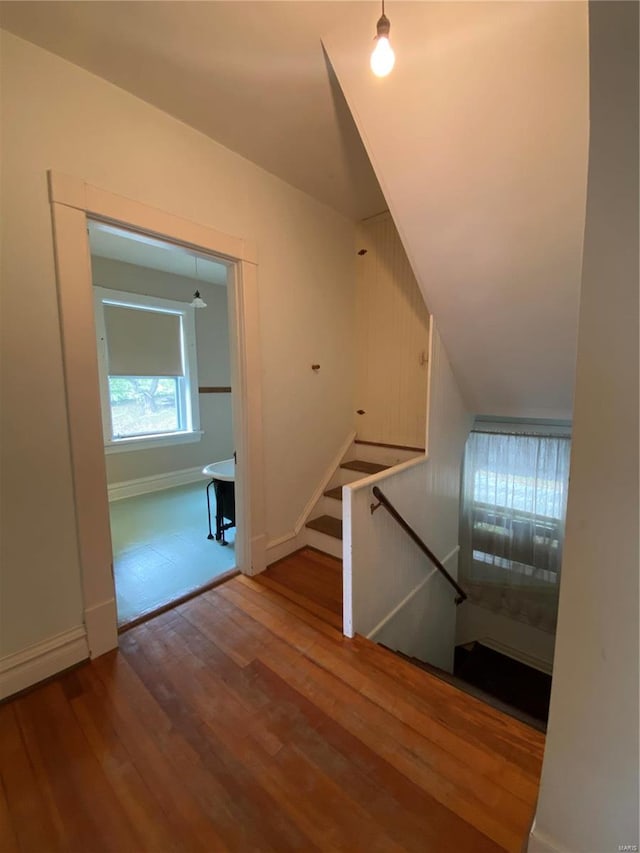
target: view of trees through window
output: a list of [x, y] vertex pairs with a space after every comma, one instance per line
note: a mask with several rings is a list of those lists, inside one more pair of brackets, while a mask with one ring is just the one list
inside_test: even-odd
[[176, 432], [182, 429], [179, 400], [178, 377], [139, 377], [109, 376], [109, 391], [113, 438], [119, 438], [153, 434]]

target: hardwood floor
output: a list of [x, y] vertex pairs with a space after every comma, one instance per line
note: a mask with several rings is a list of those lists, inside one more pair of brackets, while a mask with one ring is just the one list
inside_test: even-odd
[[421, 851], [471, 853], [520, 849], [534, 809], [544, 741], [543, 735], [479, 702], [364, 639], [346, 640], [335, 627], [339, 609], [336, 567], [328, 564], [323, 577], [323, 556], [307, 551], [269, 569], [257, 582], [240, 576], [121, 636], [119, 649], [0, 706], [0, 851], [12, 851], [118, 851], [315, 851]]
[[342, 604], [343, 600], [342, 579], [342, 561], [322, 552], [307, 548], [273, 564], [255, 578], [257, 582], [280, 594], [311, 612], [341, 631], [342, 627]]

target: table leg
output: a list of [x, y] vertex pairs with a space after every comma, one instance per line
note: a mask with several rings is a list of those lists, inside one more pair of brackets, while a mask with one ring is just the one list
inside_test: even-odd
[[211, 525], [210, 495], [209, 492], [210, 487], [215, 483], [213, 479], [207, 484], [206, 491], [207, 502], [208, 520], [208, 534], [207, 538], [210, 540], [214, 539], [214, 536], [212, 532]]

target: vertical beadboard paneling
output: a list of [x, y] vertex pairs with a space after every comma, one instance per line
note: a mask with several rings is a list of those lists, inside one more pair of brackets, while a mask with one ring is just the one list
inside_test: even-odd
[[388, 212], [360, 223], [357, 234], [357, 250], [366, 249], [366, 254], [357, 257], [356, 312], [356, 349], [357, 353], [356, 408], [365, 410], [365, 415], [356, 415], [357, 436], [364, 440], [423, 447], [425, 443], [426, 415], [427, 363], [421, 364], [421, 354], [428, 355], [429, 315], [393, 221]]
[[[464, 447], [472, 421], [460, 392], [438, 332], [434, 323], [430, 369], [429, 437], [426, 456], [346, 486], [343, 492], [343, 525], [344, 557], [343, 576], [345, 633], [369, 635], [394, 612], [432, 571], [430, 562], [383, 508], [371, 514], [372, 486], [377, 484], [411, 526], [441, 560], [451, 554], [449, 570], [455, 573], [454, 557], [458, 544], [458, 513], [460, 469]], [[398, 611], [393, 630], [393, 642], [403, 651], [415, 655], [418, 641], [410, 632], [422, 630], [421, 653], [438, 665], [447, 666], [446, 643], [453, 649], [455, 622], [454, 593], [440, 575], [433, 575], [420, 593]], [[417, 625], [421, 618], [426, 625]]]

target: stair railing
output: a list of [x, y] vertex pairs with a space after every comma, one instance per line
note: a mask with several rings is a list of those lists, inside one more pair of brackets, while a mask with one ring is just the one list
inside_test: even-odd
[[400, 514], [380, 489], [375, 485], [372, 490], [374, 497], [378, 500], [377, 504], [371, 503], [370, 508], [372, 515], [381, 505], [385, 509], [398, 524], [409, 536], [429, 559], [448, 582], [458, 593], [455, 599], [455, 604], [458, 605], [467, 599], [467, 595], [457, 582], [450, 574], [441, 562]]

